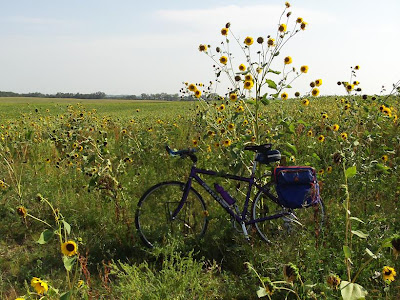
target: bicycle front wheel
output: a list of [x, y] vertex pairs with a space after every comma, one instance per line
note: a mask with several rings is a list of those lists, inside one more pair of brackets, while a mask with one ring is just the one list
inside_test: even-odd
[[135, 219], [136, 227], [144, 243], [149, 247], [153, 247], [157, 244], [165, 242], [168, 238], [173, 237], [182, 236], [186, 238], [198, 238], [205, 234], [208, 223], [208, 213], [204, 202], [200, 194], [192, 188], [190, 188], [188, 196], [182, 208], [174, 220], [172, 220], [172, 215], [181, 202], [185, 185], [185, 183], [173, 181], [160, 183], [148, 189], [138, 202]]
[[267, 194], [261, 191], [255, 197], [252, 207], [252, 215], [253, 219], [257, 219], [267, 217], [276, 216], [276, 218], [255, 223], [254, 226], [262, 239], [269, 243], [275, 242], [285, 238], [292, 234], [302, 234], [306, 232], [313, 234], [317, 237], [322, 234], [325, 216], [325, 208], [321, 200], [309, 207], [294, 209], [285, 208], [278, 203], [278, 196], [276, 192], [274, 184], [270, 183], [264, 189], [269, 192]]

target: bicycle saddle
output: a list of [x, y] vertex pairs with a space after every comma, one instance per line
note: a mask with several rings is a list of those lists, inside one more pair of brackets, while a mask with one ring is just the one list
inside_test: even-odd
[[271, 150], [272, 146], [272, 144], [271, 144], [267, 143], [269, 144], [255, 145], [251, 145], [245, 146], [244, 150], [254, 151], [255, 152], [260, 153], [267, 154], [268, 151]]

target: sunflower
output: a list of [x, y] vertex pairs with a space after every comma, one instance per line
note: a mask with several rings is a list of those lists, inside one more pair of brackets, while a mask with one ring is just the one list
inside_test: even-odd
[[308, 106], [310, 102], [308, 99], [304, 99], [303, 98], [302, 103], [304, 106]]
[[285, 92], [284, 91], [281, 95], [281, 97], [284, 101], [285, 100], [288, 98], [288, 94]]
[[394, 254], [397, 259], [398, 254], [399, 256], [400, 250], [400, 238], [393, 238], [391, 242]]
[[253, 79], [252, 75], [250, 74], [246, 74], [245, 77], [245, 81], [252, 81]]
[[388, 116], [391, 117], [392, 115], [391, 109], [388, 107], [384, 107], [382, 112]]
[[388, 161], [388, 155], [382, 155], [381, 158], [381, 160], [385, 162]]
[[396, 272], [393, 267], [385, 266], [382, 270], [382, 275], [385, 282], [389, 283], [395, 280]]
[[247, 121], [249, 120], [244, 120], [243, 123], [244, 127], [246, 124], [247, 126], [249, 122]]
[[231, 123], [228, 125], [228, 130], [234, 130], [235, 126], [235, 124]]
[[334, 124], [332, 127], [333, 132], [334, 131], [338, 131], [338, 130], [340, 126], [338, 124]]
[[254, 136], [251, 137], [251, 142], [255, 143], [254, 142], [256, 141], [256, 137]]
[[220, 146], [221, 145], [217, 142], [214, 144], [215, 148], [219, 148]]
[[43, 281], [39, 278], [35, 277], [33, 277], [31, 281], [31, 285], [35, 290], [37, 294], [41, 295], [47, 292], [48, 291], [48, 287], [47, 283]]
[[199, 51], [202, 52], [208, 51], [207, 50], [207, 45], [200, 44], [199, 47]]
[[217, 124], [222, 124], [223, 120], [222, 118], [218, 118], [216, 121]]
[[347, 133], [343, 132], [342, 134], [341, 132], [341, 137], [343, 140], [347, 140], [348, 136]]
[[245, 80], [247, 81], [244, 81], [244, 88], [248, 90], [252, 89], [253, 85], [254, 87], [254, 82], [249, 80], [250, 81]]
[[27, 215], [27, 211], [25, 207], [21, 206], [20, 205], [17, 209], [17, 214], [23, 217], [24, 219]]
[[305, 30], [307, 25], [309, 24], [303, 21], [300, 26], [301, 29], [304, 30]]
[[245, 71], [246, 70], [246, 66], [244, 64], [240, 64], [239, 66], [239, 70], [241, 71]]
[[336, 275], [330, 275], [327, 279], [327, 283], [331, 288], [336, 290], [339, 286], [341, 281], [340, 277]]
[[359, 82], [358, 81], [354, 81], [353, 83], [355, 86], [359, 85]]
[[71, 240], [66, 242], [61, 245], [61, 251], [64, 255], [68, 256], [72, 256], [77, 254], [77, 244], [73, 241]]
[[244, 107], [243, 106], [239, 106], [236, 108], [236, 112], [239, 113], [244, 112]]
[[227, 36], [229, 31], [229, 29], [227, 28], [222, 28], [221, 30], [221, 34], [225, 36]]
[[262, 37], [258, 37], [257, 39], [257, 43], [262, 44], [264, 42], [264, 38]]
[[225, 56], [221, 56], [219, 60], [220, 60], [220, 63], [226, 65], [227, 63], [227, 57]]
[[225, 105], [223, 104], [222, 103], [219, 107], [219, 110], [222, 111], [225, 109]]
[[322, 79], [318, 79], [316, 80], [315, 81], [315, 85], [317, 86], [321, 86], [322, 84]]
[[351, 106], [350, 104], [346, 104], [344, 107], [344, 110], [349, 110]]
[[355, 70], [359, 70], [360, 68], [359, 64], [358, 66], [357, 64], [354, 68]]
[[230, 139], [227, 139], [223, 141], [223, 145], [226, 147], [230, 146], [232, 143]]
[[308, 66], [304, 65], [302, 67], [301, 65], [300, 71], [303, 73], [307, 73], [309, 68]]
[[296, 279], [300, 278], [299, 271], [299, 269], [292, 263], [288, 263], [290, 264], [285, 265], [283, 269], [284, 277], [287, 282], [290, 283], [294, 282]]
[[289, 2], [285, 2], [285, 4], [286, 8], [290, 8], [290, 6], [291, 6]]
[[195, 85], [195, 83], [194, 85], [193, 83], [189, 85], [188, 88], [189, 91], [193, 92], [197, 89]]
[[312, 130], [310, 130], [307, 132], [307, 136], [313, 136], [313, 134]]
[[248, 46], [252, 45], [254, 41], [253, 38], [248, 36], [248, 37], [245, 38], [244, 43]]
[[328, 166], [326, 170], [328, 172], [326, 173], [331, 173], [332, 171], [332, 166]]
[[232, 101], [236, 101], [238, 97], [236, 93], [232, 93], [229, 95], [229, 99]]
[[303, 21], [304, 20], [300, 17], [299, 16], [296, 20], [297, 23], [301, 24]]
[[321, 134], [318, 138], [319, 143], [320, 142], [323, 142], [325, 139], [326, 138], [322, 135]]
[[194, 94], [196, 98], [200, 98], [201, 96], [201, 91], [200, 90], [196, 90], [194, 93]]
[[320, 92], [318, 88], [314, 88], [312, 91], [312, 95], [315, 97], [317, 97], [318, 96]]
[[278, 29], [280, 32], [286, 32], [287, 28], [286, 24], [281, 24]]
[[194, 139], [192, 141], [193, 146], [196, 147], [198, 146], [198, 141]]
[[270, 47], [275, 46], [275, 39], [269, 38], [267, 42], [267, 45]]
[[292, 58], [289, 56], [288, 56], [284, 58], [284, 61], [285, 65], [293, 63], [292, 62]]
[[354, 85], [352, 84], [347, 84], [346, 86], [346, 90], [349, 92], [353, 90], [354, 89]]
[[318, 175], [322, 176], [324, 173], [324, 169], [320, 169], [318, 172]]

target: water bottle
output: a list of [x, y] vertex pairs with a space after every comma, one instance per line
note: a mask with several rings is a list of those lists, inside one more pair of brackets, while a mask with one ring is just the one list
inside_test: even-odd
[[224, 190], [222, 186], [221, 186], [216, 183], [215, 182], [214, 187], [215, 189], [221, 196], [226, 202], [229, 205], [233, 205], [235, 203], [235, 199], [230, 196], [228, 192]]

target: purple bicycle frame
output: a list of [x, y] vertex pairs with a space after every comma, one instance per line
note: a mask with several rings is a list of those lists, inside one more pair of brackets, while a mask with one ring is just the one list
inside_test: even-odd
[[[174, 220], [182, 208], [187, 199], [194, 178], [238, 223], [242, 223], [242, 222], [246, 225], [248, 225], [273, 219], [276, 219], [291, 213], [283, 211], [279, 213], [269, 216], [247, 221], [245, 219], [248, 209], [252, 187], [254, 186], [260, 191], [264, 193], [274, 202], [278, 203], [278, 199], [268, 191], [270, 189], [266, 189], [262, 186], [256, 183], [254, 175], [250, 177], [244, 177], [228, 174], [221, 174], [215, 171], [200, 169], [196, 168], [196, 166], [192, 166], [190, 174], [184, 189], [182, 198], [178, 206], [173, 213], [171, 217], [173, 221]], [[233, 211], [223, 198], [221, 197], [202, 180], [197, 174], [202, 174], [210, 176], [214, 176], [231, 179], [233, 180], [247, 182], [248, 184], [248, 188], [244, 205], [243, 210], [240, 215]]]

